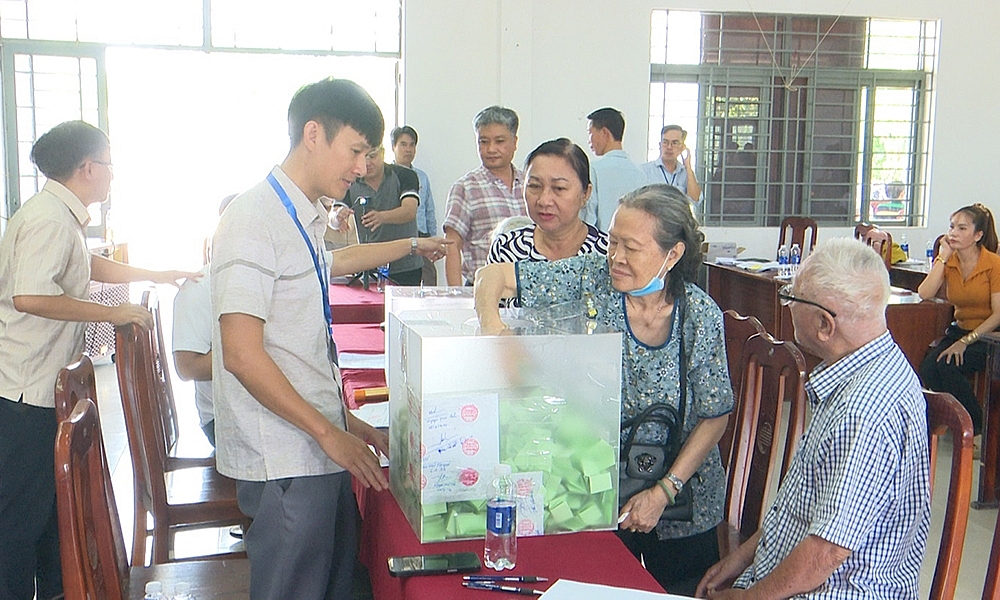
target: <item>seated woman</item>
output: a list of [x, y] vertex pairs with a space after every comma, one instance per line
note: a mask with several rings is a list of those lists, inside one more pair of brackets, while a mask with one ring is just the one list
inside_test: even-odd
[[983, 416], [981, 407], [967, 376], [986, 368], [986, 344], [976, 343], [981, 334], [994, 331], [1000, 324], [1000, 257], [996, 254], [998, 241], [993, 215], [987, 207], [978, 203], [960, 209], [951, 215], [948, 233], [942, 240], [935, 260], [930, 271], [918, 288], [918, 293], [922, 299], [934, 299], [943, 284], [948, 302], [955, 305], [955, 321], [948, 327], [940, 344], [927, 355], [919, 368], [923, 384], [932, 390], [949, 392], [957, 398], [971, 415], [976, 436], [982, 433]]
[[537, 261], [551, 261], [596, 252], [607, 255], [608, 236], [580, 219], [580, 214], [592, 190], [589, 161], [584, 151], [568, 139], [560, 138], [542, 143], [528, 155], [526, 162], [524, 193], [527, 212], [533, 224], [497, 236], [491, 247], [486, 263], [516, 262], [524, 260]]
[[[623, 333], [622, 419], [631, 418], [653, 403], [663, 402], [679, 409], [680, 398], [686, 398], [682, 448], [662, 482], [629, 498], [623, 508], [619, 536], [668, 592], [692, 595], [701, 576], [719, 557], [715, 526], [721, 521], [726, 481], [717, 444], [725, 429], [733, 401], [726, 360], [721, 311], [712, 299], [693, 283], [700, 264], [703, 239], [683, 191], [661, 184], [645, 186], [625, 196], [611, 221], [608, 257], [594, 253], [554, 262], [524, 262], [487, 265], [476, 274], [475, 305], [484, 334], [499, 334], [507, 327], [499, 317], [498, 300], [517, 295], [525, 307], [536, 308], [573, 300], [592, 299], [600, 325]], [[659, 521], [664, 509], [685, 485], [693, 489], [693, 519], [689, 521]], [[686, 393], [680, 391], [681, 369], [686, 372]]]

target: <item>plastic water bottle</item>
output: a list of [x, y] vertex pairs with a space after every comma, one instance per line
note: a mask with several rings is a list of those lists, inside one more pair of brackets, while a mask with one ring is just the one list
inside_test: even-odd
[[376, 272], [377, 278], [377, 292], [384, 292], [386, 283], [389, 277], [389, 264], [385, 264], [378, 267]]
[[790, 253], [790, 275], [794, 276], [797, 272], [801, 261], [801, 249], [798, 243], [794, 243], [791, 248]]
[[902, 234], [899, 245], [901, 250], [905, 256], [905, 260], [909, 260], [910, 257], [909, 252], [909, 247], [908, 240], [906, 234]]
[[197, 600], [190, 590], [191, 586], [188, 582], [182, 581], [176, 584], [175, 589], [175, 593], [172, 600]]
[[932, 269], [934, 258], [934, 239], [932, 239], [927, 241], [925, 254], [926, 256], [927, 267]]
[[495, 496], [487, 502], [487, 521], [484, 560], [486, 566], [497, 571], [514, 568], [516, 560], [517, 542], [515, 526], [516, 518], [516, 505], [513, 495], [513, 484], [511, 478], [511, 467], [507, 464], [498, 464], [494, 471], [495, 478], [493, 482]]
[[144, 600], [166, 600], [163, 591], [163, 587], [161, 581], [148, 581], [145, 586], [145, 591]]
[[782, 245], [778, 251], [778, 260], [779, 266], [778, 273], [779, 277], [787, 277], [789, 274], [789, 249], [787, 245]]

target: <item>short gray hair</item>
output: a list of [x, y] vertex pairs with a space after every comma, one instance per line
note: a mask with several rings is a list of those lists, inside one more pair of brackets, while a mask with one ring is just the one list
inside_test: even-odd
[[886, 307], [890, 296], [889, 274], [881, 257], [861, 241], [850, 238], [830, 238], [820, 242], [803, 263], [797, 277], [797, 292], [807, 291], [811, 299], [827, 306], [834, 306], [838, 316], [847, 321], [880, 320], [884, 324]]
[[517, 135], [519, 120], [517, 113], [511, 109], [495, 105], [481, 110], [474, 119], [474, 128], [477, 134], [482, 127], [493, 124], [499, 124], [505, 127], [515, 136]]

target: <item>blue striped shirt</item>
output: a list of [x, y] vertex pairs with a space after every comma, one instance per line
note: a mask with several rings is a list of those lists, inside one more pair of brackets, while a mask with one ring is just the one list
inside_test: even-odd
[[769, 574], [808, 535], [814, 535], [853, 552], [820, 588], [796, 598], [823, 599], [917, 599], [919, 574], [927, 540], [930, 509], [926, 407], [919, 380], [888, 332], [832, 365], [821, 364], [811, 374], [806, 388], [813, 416], [774, 504], [765, 517], [753, 564], [738, 579], [735, 587], [748, 587]]

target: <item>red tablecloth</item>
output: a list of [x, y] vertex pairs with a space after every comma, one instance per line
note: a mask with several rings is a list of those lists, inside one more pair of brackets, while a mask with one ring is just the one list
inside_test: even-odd
[[361, 287], [348, 286], [341, 284], [331, 284], [330, 289], [330, 304], [334, 323], [381, 323], [384, 319], [384, 294], [377, 292], [373, 283], [368, 291]]
[[341, 369], [344, 399], [346, 406], [350, 409], [357, 409], [359, 404], [355, 399], [355, 391], [360, 389], [386, 386], [386, 379], [384, 370], [380, 369]]
[[[469, 551], [482, 555], [484, 542], [480, 540], [420, 544], [391, 493], [362, 490], [358, 495], [363, 518], [360, 559], [369, 571], [376, 600], [431, 600], [468, 598], [486, 600], [499, 595], [495, 592], [481, 592], [463, 588], [461, 575], [424, 576], [401, 579], [390, 576], [386, 560], [391, 556], [399, 556]], [[557, 579], [570, 579], [583, 582], [632, 588], [663, 593], [662, 588], [631, 554], [613, 532], [582, 532], [578, 533], [518, 539], [517, 567], [510, 573], [514, 575], [533, 575], [550, 578], [548, 583], [531, 585], [543, 590]]]
[[338, 353], [381, 354], [385, 353], [385, 334], [378, 323], [367, 324], [357, 323], [342, 323], [333, 325], [333, 336], [337, 346]]

